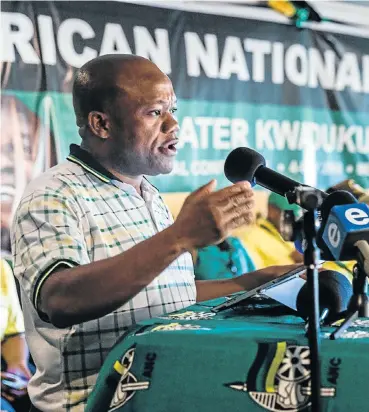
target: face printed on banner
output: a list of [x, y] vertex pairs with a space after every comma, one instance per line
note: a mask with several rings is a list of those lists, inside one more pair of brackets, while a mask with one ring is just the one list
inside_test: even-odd
[[[178, 123], [174, 116], [176, 109], [176, 99], [170, 79], [148, 60], [139, 58], [128, 62], [122, 62], [117, 70], [115, 85], [116, 95], [110, 106], [106, 108], [103, 121], [105, 126], [98, 125], [97, 133], [108, 143], [109, 150], [105, 156], [111, 168], [124, 175], [133, 176], [167, 174], [173, 169], [177, 141]], [[89, 118], [90, 128], [96, 130], [95, 120], [90, 113]]]
[[9, 227], [11, 223], [14, 211], [22, 194], [30, 180], [38, 175], [48, 168], [56, 164], [56, 153], [53, 139], [49, 128], [43, 126], [38, 116], [25, 105], [21, 100], [14, 96], [4, 95], [1, 99], [1, 115], [2, 133], [1, 137], [0, 178], [1, 182], [0, 186], [1, 198], [1, 242], [2, 248], [9, 249]]

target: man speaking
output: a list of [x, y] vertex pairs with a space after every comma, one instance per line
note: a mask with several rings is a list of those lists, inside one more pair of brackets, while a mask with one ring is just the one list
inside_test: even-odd
[[66, 161], [49, 170], [30, 183], [23, 196], [14, 219], [13, 248], [15, 273], [21, 285], [27, 339], [37, 370], [29, 385], [29, 392], [35, 411], [83, 411], [88, 396], [92, 390], [105, 357], [117, 340], [129, 327], [140, 320], [165, 314], [205, 300], [252, 288], [288, 271], [291, 266], [265, 268], [234, 279], [195, 282], [190, 250], [221, 242], [233, 229], [250, 222], [254, 203], [252, 190], [247, 182], [242, 182], [215, 192], [215, 182], [211, 181], [188, 197], [175, 223], [157, 191], [143, 176], [170, 173], [176, 152], [178, 124], [175, 118], [176, 100], [170, 79], [148, 60], [133, 55], [105, 55], [89, 62], [77, 71], [73, 91], [73, 101], [77, 124], [82, 141], [81, 146], [73, 145]]

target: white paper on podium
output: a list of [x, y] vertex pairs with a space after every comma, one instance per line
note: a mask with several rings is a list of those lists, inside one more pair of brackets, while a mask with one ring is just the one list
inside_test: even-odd
[[277, 301], [294, 310], [297, 310], [296, 302], [298, 293], [303, 286], [307, 281], [299, 277], [297, 277], [288, 281], [276, 286], [267, 289], [262, 291], [261, 294], [269, 297]]

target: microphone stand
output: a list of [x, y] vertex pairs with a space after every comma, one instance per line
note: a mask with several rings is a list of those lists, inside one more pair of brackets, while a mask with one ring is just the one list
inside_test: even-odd
[[365, 269], [365, 259], [364, 254], [369, 255], [369, 245], [364, 241], [358, 241], [356, 244], [359, 249], [357, 263], [353, 270], [353, 294], [350, 300], [346, 317], [344, 321], [330, 336], [330, 340], [335, 340], [341, 337], [343, 333], [347, 330], [358, 317], [369, 317], [369, 307], [368, 286], [367, 278], [369, 275]]
[[311, 369], [311, 399], [312, 411], [317, 412], [321, 411], [320, 399], [321, 385], [320, 349], [320, 326], [319, 291], [318, 272], [317, 267], [320, 256], [320, 252], [316, 244], [317, 236], [316, 222], [318, 218], [317, 211], [313, 209], [306, 212], [303, 218], [303, 223], [306, 241], [306, 246], [304, 252], [304, 263], [306, 267], [307, 275], [307, 285], [311, 298], [309, 307], [308, 328], [308, 337], [310, 353]]
[[319, 192], [311, 188], [300, 186], [293, 191], [286, 194], [289, 203], [296, 203], [307, 210], [303, 216], [303, 228], [306, 242], [304, 250], [304, 264], [306, 268], [307, 276], [307, 285], [309, 294], [312, 298], [308, 310], [308, 338], [310, 354], [311, 370], [311, 410], [315, 412], [321, 412], [321, 375], [320, 352], [320, 321], [319, 292], [318, 271], [317, 267], [320, 257], [320, 251], [317, 245], [317, 235], [319, 218], [317, 208], [321, 206], [323, 199]]

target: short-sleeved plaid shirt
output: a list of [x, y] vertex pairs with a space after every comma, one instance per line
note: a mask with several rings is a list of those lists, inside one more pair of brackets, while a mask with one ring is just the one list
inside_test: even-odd
[[[35, 406], [44, 411], [83, 411], [86, 400], [94, 385], [105, 356], [117, 340], [129, 326], [140, 320], [172, 312], [193, 304], [197, 300], [192, 259], [188, 252], [182, 255], [131, 300], [115, 311], [101, 318], [62, 329], [55, 328], [37, 309], [37, 302], [42, 284], [48, 276], [59, 276], [55, 269], [61, 265], [71, 267], [84, 264], [114, 256], [149, 238], [173, 223], [171, 215], [155, 188], [144, 179], [142, 186], [143, 197], [139, 196], [132, 186], [120, 182], [79, 146], [73, 145], [67, 161], [52, 168], [31, 183], [24, 194], [15, 216], [13, 231], [13, 252], [15, 274], [21, 284], [26, 333], [31, 353], [38, 369], [29, 384], [30, 397]], [[100, 273], [107, 277], [109, 273]]]

